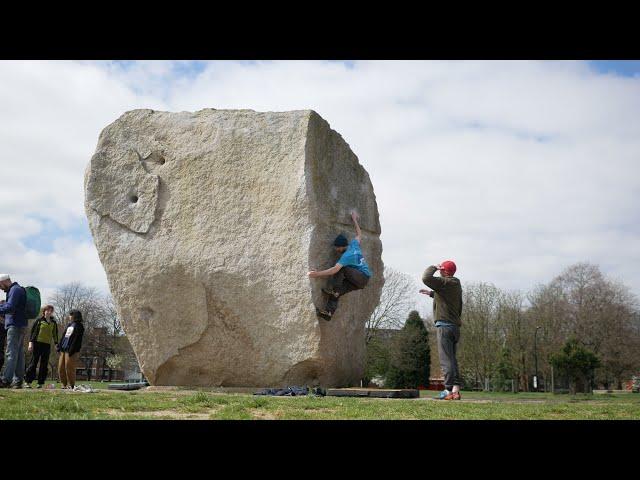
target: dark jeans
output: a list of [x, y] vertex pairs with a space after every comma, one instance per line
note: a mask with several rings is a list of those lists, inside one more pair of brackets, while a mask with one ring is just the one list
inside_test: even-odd
[[445, 388], [449, 390], [455, 385], [461, 386], [456, 355], [457, 346], [460, 336], [460, 329], [457, 325], [437, 326], [437, 337], [439, 357], [441, 369], [444, 376], [444, 380]]
[[[367, 285], [369, 278], [357, 269], [350, 267], [343, 267], [338, 273], [334, 275], [330, 281], [333, 291], [342, 296], [354, 290], [362, 289]], [[338, 298], [330, 296], [325, 309], [333, 314], [338, 307]]]
[[31, 360], [28, 368], [26, 372], [25, 380], [29, 385], [35, 379], [38, 362], [40, 363], [40, 367], [38, 371], [38, 384], [43, 385], [46, 380], [48, 369], [48, 363], [50, 354], [51, 346], [50, 344], [42, 343], [37, 341], [33, 343], [33, 350]]

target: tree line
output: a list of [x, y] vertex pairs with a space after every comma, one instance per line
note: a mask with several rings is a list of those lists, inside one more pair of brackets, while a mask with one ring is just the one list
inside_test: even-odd
[[460, 347], [460, 363], [465, 380], [472, 385], [482, 385], [487, 380], [503, 377], [506, 372], [516, 381], [520, 390], [530, 391], [537, 364], [538, 374], [545, 388], [549, 388], [552, 372], [552, 359], [559, 354], [569, 342], [598, 357], [598, 367], [594, 369], [593, 383], [602, 387], [622, 389], [623, 383], [640, 370], [640, 316], [636, 299], [622, 282], [604, 277], [598, 266], [587, 263], [578, 263], [567, 268], [549, 282], [538, 286], [527, 293], [502, 290], [489, 283], [468, 284], [464, 289], [463, 336]]
[[[458, 351], [458, 358], [465, 389], [534, 390], [533, 378], [536, 373], [538, 389], [550, 390], [553, 371], [556, 386], [562, 382], [562, 373], [574, 378], [573, 370], [592, 373], [581, 382], [607, 389], [623, 389], [624, 383], [640, 372], [640, 311], [637, 299], [621, 281], [604, 276], [597, 265], [579, 262], [565, 269], [547, 283], [536, 286], [527, 292], [503, 290], [491, 283], [463, 283], [462, 333]], [[409, 388], [428, 384], [429, 372], [438, 371], [435, 328], [430, 313], [421, 318], [416, 309], [417, 283], [408, 275], [386, 267], [385, 284], [380, 301], [366, 325], [367, 359], [366, 384], [374, 377], [385, 377], [387, 387]], [[93, 358], [112, 369], [138, 365], [134, 353], [123, 332], [112, 297], [79, 283], [69, 283], [56, 290], [49, 301], [55, 308], [55, 315], [63, 326], [69, 310], [78, 309], [83, 313], [85, 329], [82, 356], [88, 369]], [[56, 355], [51, 355], [52, 372], [56, 371]], [[572, 390], [577, 388], [575, 383], [569, 382]]]

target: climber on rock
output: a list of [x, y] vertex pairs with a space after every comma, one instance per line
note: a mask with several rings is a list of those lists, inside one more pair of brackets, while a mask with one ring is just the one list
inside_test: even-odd
[[315, 278], [328, 276], [332, 277], [329, 283], [329, 287], [321, 289], [329, 297], [325, 307], [317, 310], [318, 315], [327, 320], [331, 319], [338, 306], [338, 299], [349, 292], [365, 288], [371, 276], [371, 272], [363, 256], [361, 249], [361, 231], [357, 219], [356, 213], [352, 212], [351, 216], [355, 226], [356, 237], [349, 243], [346, 237], [341, 234], [336, 237], [333, 244], [335, 249], [341, 256], [335, 266], [325, 270], [308, 272], [309, 278]]

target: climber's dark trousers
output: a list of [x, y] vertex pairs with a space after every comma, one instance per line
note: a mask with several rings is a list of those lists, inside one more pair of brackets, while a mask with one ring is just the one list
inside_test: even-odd
[[[362, 289], [367, 285], [369, 278], [358, 270], [352, 267], [343, 267], [340, 271], [331, 278], [329, 282], [334, 292], [338, 293], [340, 297], [354, 290]], [[338, 304], [338, 298], [330, 296], [326, 306], [327, 311], [333, 314], [337, 308]]]

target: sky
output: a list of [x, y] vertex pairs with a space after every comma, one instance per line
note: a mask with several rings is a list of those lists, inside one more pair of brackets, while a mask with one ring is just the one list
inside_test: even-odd
[[83, 173], [95, 149], [100, 131], [127, 110], [142, 108], [167, 111], [194, 111], [207, 108], [267, 111], [314, 109], [346, 140], [370, 176], [376, 194], [382, 230], [384, 264], [411, 275], [417, 282], [426, 266], [452, 258], [458, 265], [457, 276], [464, 282], [490, 282], [502, 289], [526, 291], [548, 281], [574, 262], [597, 263], [605, 275], [625, 282], [637, 296], [640, 288], [640, 61], [97, 61], [0, 61], [0, 273], [8, 273], [21, 284], [39, 286], [45, 300], [57, 287], [76, 280], [107, 293], [108, 285], [84, 216]]

